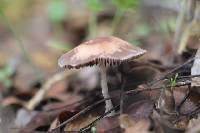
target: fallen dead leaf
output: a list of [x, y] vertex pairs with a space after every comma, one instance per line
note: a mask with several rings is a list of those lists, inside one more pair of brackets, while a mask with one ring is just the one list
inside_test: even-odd
[[199, 115], [197, 119], [191, 119], [188, 125], [188, 130], [187, 128], [186, 133], [199, 133], [200, 131], [200, 120]]
[[113, 116], [111, 117], [106, 117], [97, 122], [96, 127], [97, 131], [95, 132], [100, 133], [111, 132], [115, 133], [113, 132], [117, 131], [119, 132], [120, 130], [119, 125], [118, 116]]
[[66, 125], [64, 131], [79, 131], [80, 129], [85, 127], [94, 121], [97, 117], [98, 116], [94, 116], [88, 115], [90, 116], [80, 117], [76, 120], [73, 121]]
[[7, 97], [3, 99], [2, 98], [2, 102], [1, 100], [0, 102], [2, 105], [3, 106], [7, 106], [15, 104], [17, 104], [21, 106], [24, 104], [23, 102], [14, 96], [11, 96]]
[[119, 117], [119, 119], [120, 127], [124, 129], [128, 128], [135, 124], [136, 123], [132, 120], [131, 119], [129, 115], [127, 114], [121, 114]]
[[37, 128], [46, 126], [50, 126], [53, 120], [56, 119], [57, 116], [63, 112], [64, 115], [65, 113], [65, 118], [67, 119], [74, 115], [75, 110], [74, 110], [78, 105], [79, 107], [80, 103], [74, 104], [70, 104], [66, 105], [66, 103], [62, 105], [61, 104], [56, 106], [53, 106], [56, 104], [52, 104], [52, 106], [48, 105], [46, 106], [49, 106], [45, 108], [45, 111], [42, 111], [40, 112], [36, 115], [31, 120], [21, 131], [21, 133], [34, 132]]
[[147, 120], [141, 120], [137, 122], [133, 125], [125, 129], [125, 133], [150, 133], [149, 129], [150, 127], [150, 122]]
[[154, 104], [151, 100], [141, 100], [132, 104], [124, 110], [125, 113], [134, 118], [139, 119], [144, 118], [148, 118], [151, 114], [153, 112], [153, 108]]

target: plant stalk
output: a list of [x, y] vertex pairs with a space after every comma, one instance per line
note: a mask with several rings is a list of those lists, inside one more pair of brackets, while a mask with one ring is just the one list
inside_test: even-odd
[[122, 17], [123, 17], [124, 13], [125, 12], [121, 10], [117, 10], [117, 12], [116, 12], [112, 22], [112, 30], [111, 35], [115, 34], [117, 26], [118, 26], [120, 22]]
[[96, 37], [96, 33], [97, 23], [97, 13], [96, 12], [92, 12], [90, 16], [89, 24], [88, 28], [89, 36], [90, 39]]

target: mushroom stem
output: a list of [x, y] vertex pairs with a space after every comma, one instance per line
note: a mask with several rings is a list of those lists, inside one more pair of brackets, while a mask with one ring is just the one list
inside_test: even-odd
[[[101, 84], [102, 92], [104, 99], [109, 98], [110, 98], [110, 94], [109, 96], [107, 83], [106, 70], [107, 70], [106, 66], [102, 65], [100, 65], [101, 77]], [[107, 100], [105, 102], [106, 105], [105, 108], [105, 112], [107, 112], [113, 108], [113, 107], [111, 99]], [[108, 116], [113, 116], [115, 112], [116, 111], [112, 111], [109, 115], [108, 113]]]

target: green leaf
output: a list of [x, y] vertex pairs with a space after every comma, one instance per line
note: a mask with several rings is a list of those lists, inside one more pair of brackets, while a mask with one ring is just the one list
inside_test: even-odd
[[1, 5], [1, 2], [0, 5], [0, 17], [2, 17], [3, 16], [4, 6]]
[[60, 22], [64, 20], [66, 16], [67, 12], [67, 7], [65, 2], [63, 1], [65, 0], [52, 0], [49, 2], [48, 9], [48, 15], [50, 20], [54, 22]]
[[14, 69], [12, 65], [8, 65], [4, 68], [6, 69], [4, 70], [6, 74], [7, 77], [8, 75], [8, 77], [14, 74]]
[[96, 13], [102, 10], [103, 8], [103, 7], [99, 0], [87, 0], [87, 4], [89, 9], [90, 10], [93, 12], [97, 12]]
[[142, 25], [138, 25], [135, 29], [135, 33], [139, 36], [148, 36], [151, 30], [149, 26], [146, 24], [140, 24]]
[[116, 6], [117, 9], [122, 10], [126, 10], [124, 11], [129, 10], [133, 10], [138, 7], [139, 3], [140, 5], [140, 0], [112, 0], [113, 5]]
[[1, 0], [0, 3], [0, 12], [5, 8], [6, 4], [5, 0]]
[[178, 73], [176, 73], [175, 76], [174, 76], [169, 79], [169, 83], [171, 87], [171, 91], [176, 85], [178, 76]]
[[160, 21], [160, 27], [161, 31], [166, 32], [171, 31], [169, 30], [174, 31], [176, 27], [176, 19], [174, 18], [168, 18], [170, 19]]
[[91, 127], [91, 131], [92, 133], [96, 133], [96, 127], [92, 126], [94, 127]]
[[72, 46], [73, 45], [67, 44], [65, 44], [61, 42], [57, 41], [55, 41], [53, 40], [50, 44], [51, 47], [62, 51], [68, 51], [72, 49], [71, 45]]
[[131, 44], [135, 46], [141, 46], [142, 44], [139, 40], [135, 39], [131, 41]]
[[3, 71], [0, 71], [0, 81], [2, 81], [7, 78], [6, 75], [7, 74]]
[[4, 67], [5, 68], [0, 69], [0, 80], [4, 85], [6, 87], [10, 87], [12, 84], [12, 80], [11, 82], [10, 78], [14, 73], [14, 67], [13, 69], [12, 65], [8, 65]]
[[6, 88], [7, 88], [11, 87], [13, 83], [12, 80], [8, 79], [6, 79], [6, 81], [5, 79], [3, 83]]

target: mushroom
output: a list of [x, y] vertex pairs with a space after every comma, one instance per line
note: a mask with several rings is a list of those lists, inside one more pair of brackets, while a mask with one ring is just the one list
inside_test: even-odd
[[[59, 58], [58, 63], [60, 67], [70, 68], [74, 68], [78, 69], [82, 67], [89, 66], [98, 65], [100, 69], [101, 73], [101, 81], [102, 93], [104, 98], [107, 99], [110, 97], [108, 91], [107, 80], [106, 75], [106, 71], [109, 65], [110, 66], [119, 65], [120, 63], [133, 59], [138, 58], [138, 57], [143, 55], [147, 51], [132, 45], [125, 41], [119, 38], [112, 36], [109, 37], [103, 37], [91, 40], [88, 41], [81, 44], [70, 51], [66, 53]], [[105, 103], [106, 104], [105, 108], [105, 112], [107, 112], [113, 108], [112, 101], [110, 100], [106, 100]], [[115, 112], [113, 111], [108, 115], [112, 116]]]

